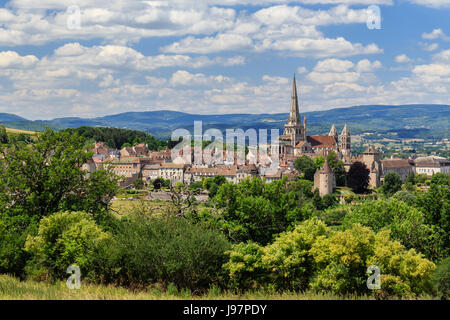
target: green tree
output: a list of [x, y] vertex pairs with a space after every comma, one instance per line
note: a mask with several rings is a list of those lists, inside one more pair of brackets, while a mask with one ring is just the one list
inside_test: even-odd
[[434, 288], [441, 297], [441, 298], [446, 300], [450, 299], [450, 257], [445, 258], [437, 267], [433, 276], [432, 281]]
[[15, 143], [9, 148], [7, 153], [3, 152], [4, 159], [0, 162], [0, 190], [0, 219], [8, 226], [6, 237], [9, 241], [0, 241], [0, 259], [3, 272], [12, 273], [19, 276], [23, 276], [23, 268], [29, 254], [23, 250], [27, 235], [36, 233], [39, 220], [56, 212], [63, 211], [85, 211], [91, 213], [98, 223], [110, 224], [109, 204], [117, 189], [117, 177], [110, 171], [100, 170], [89, 175], [82, 169], [82, 165], [93, 155], [83, 149], [84, 140], [77, 135], [66, 132], [55, 132], [48, 129], [37, 136], [35, 143], [28, 145]]
[[314, 206], [317, 210], [321, 210], [324, 209], [324, 205], [318, 189], [315, 189], [313, 195], [312, 201]]
[[294, 165], [295, 169], [300, 173], [303, 173], [305, 179], [312, 181], [314, 180], [314, 175], [317, 169], [315, 162], [309, 157], [305, 155], [296, 159]]
[[313, 160], [315, 164], [317, 169], [320, 169], [323, 165], [325, 161], [324, 157], [322, 156], [316, 156], [318, 157], [314, 157]]
[[[99, 205], [90, 200], [93, 192], [97, 201], [101, 198], [101, 202], [107, 205], [114, 195], [115, 187], [111, 187], [117, 182], [117, 178], [110, 172], [101, 170], [97, 173], [88, 176], [81, 166], [91, 158], [92, 154], [83, 150], [84, 142], [77, 134], [72, 135], [67, 132], [56, 132], [49, 129], [38, 136], [36, 142], [30, 146], [13, 145], [4, 155], [3, 167], [0, 171], [0, 187], [3, 191], [0, 195], [0, 204], [2, 208], [8, 208], [9, 214], [19, 214], [36, 215], [41, 218], [58, 211], [71, 210], [75, 209], [91, 212], [98, 211]], [[98, 194], [99, 190], [108, 191], [103, 194]]]
[[144, 183], [142, 179], [143, 178], [139, 178], [137, 179], [133, 182], [133, 184], [134, 188], [139, 190], [144, 188]]
[[4, 125], [0, 125], [0, 144], [5, 144], [9, 143], [9, 139], [7, 134], [6, 129]]
[[410, 184], [415, 185], [416, 181], [415, 183], [415, 176], [414, 172], [410, 172], [407, 177], [405, 181], [405, 185], [407, 183], [412, 183]]
[[413, 248], [426, 255], [428, 259], [437, 260], [448, 255], [448, 247], [446, 247], [446, 240], [445, 231], [437, 225], [430, 225], [426, 223], [424, 213], [402, 201], [398, 201], [394, 197], [388, 200], [367, 201], [350, 207], [352, 209], [346, 215], [343, 221], [343, 228], [347, 229], [356, 223], [369, 227], [376, 232], [384, 230], [390, 229], [392, 238], [399, 241], [408, 249]]
[[319, 237], [312, 246], [311, 251], [319, 270], [311, 283], [313, 289], [324, 292], [332, 292], [336, 294], [360, 294], [369, 293], [366, 283], [368, 276], [366, 272], [368, 266], [375, 265], [381, 269], [381, 291], [376, 293], [383, 297], [389, 294], [401, 296], [408, 296], [422, 293], [433, 272], [435, 265], [413, 250], [406, 250], [399, 242], [391, 241], [388, 230], [375, 234], [370, 228], [355, 224], [348, 230], [334, 232], [328, 237]]
[[225, 253], [231, 246], [225, 236], [217, 231], [208, 229], [198, 225], [194, 225], [186, 219], [178, 218], [171, 214], [157, 217], [150, 212], [145, 211], [141, 212], [132, 212], [127, 219], [122, 220], [115, 234], [114, 239], [99, 249], [94, 255], [96, 263], [92, 269], [94, 278], [118, 285], [123, 285], [135, 288], [143, 288], [155, 283], [160, 283], [166, 286], [171, 282], [180, 289], [185, 288], [192, 290], [205, 290], [212, 285], [220, 285], [223, 272], [221, 267], [226, 261]]
[[339, 160], [335, 152], [331, 151], [328, 155], [327, 157], [327, 161], [330, 167], [333, 171], [335, 173], [336, 181], [336, 185], [339, 186], [345, 186], [346, 180], [345, 182], [346, 177], [346, 173], [345, 169], [344, 164], [343, 162]]
[[273, 240], [273, 235], [286, 230], [289, 225], [296, 222], [301, 221], [310, 216], [312, 210], [306, 206], [303, 194], [292, 188], [286, 178], [266, 184], [259, 178], [247, 179], [239, 184], [225, 183], [220, 186], [214, 199], [215, 208], [222, 214], [211, 213], [219, 218], [216, 227], [221, 229], [234, 241], [253, 241], [261, 244], [265, 244]]
[[441, 173], [437, 173], [433, 175], [431, 179], [430, 185], [439, 185], [446, 186], [450, 185], [450, 174]]
[[400, 177], [397, 173], [393, 172], [390, 172], [385, 175], [382, 186], [381, 185], [381, 190], [385, 195], [389, 197], [401, 189], [402, 182], [401, 181]]
[[91, 215], [84, 212], [60, 212], [46, 217], [41, 220], [38, 233], [36, 237], [29, 236], [25, 244], [25, 250], [31, 253], [32, 259], [29, 264], [27, 269], [33, 276], [38, 277], [45, 275], [49, 275], [52, 280], [62, 279], [66, 278], [66, 269], [71, 265], [76, 265], [80, 267], [82, 274], [87, 275], [92, 263], [92, 253], [95, 249], [95, 247], [110, 241], [111, 237], [97, 226]]
[[369, 175], [370, 171], [367, 168], [365, 164], [357, 161], [352, 164], [347, 175], [347, 183], [350, 188], [356, 193], [362, 193], [366, 192], [369, 185]]

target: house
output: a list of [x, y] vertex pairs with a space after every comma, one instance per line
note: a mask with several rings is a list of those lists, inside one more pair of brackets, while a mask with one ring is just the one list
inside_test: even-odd
[[415, 166], [415, 170], [416, 174], [426, 174], [431, 177], [433, 174], [440, 173], [450, 174], [450, 161], [446, 158], [434, 156], [428, 156], [426, 157], [419, 157], [414, 160]]
[[408, 176], [410, 173], [414, 173], [415, 171], [414, 161], [409, 159], [396, 159], [392, 158], [385, 160], [381, 160], [382, 166], [382, 172], [384, 177], [388, 172], [393, 172], [397, 173], [402, 181], [405, 181]]
[[168, 163], [161, 163], [158, 170], [158, 176], [159, 178], [163, 178], [167, 180], [170, 180], [172, 185], [174, 185], [178, 182], [184, 182], [184, 172], [185, 166], [184, 164]]

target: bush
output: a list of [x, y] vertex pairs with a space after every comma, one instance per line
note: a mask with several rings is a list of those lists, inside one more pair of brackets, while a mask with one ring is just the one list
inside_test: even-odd
[[406, 191], [399, 191], [395, 193], [393, 197], [398, 200], [402, 201], [408, 204], [409, 205], [413, 205], [415, 201], [416, 198], [415, 195], [410, 192]]
[[446, 256], [448, 251], [446, 247], [446, 235], [444, 230], [438, 226], [426, 224], [426, 220], [423, 213], [414, 207], [408, 205], [404, 202], [392, 198], [388, 201], [386, 200], [368, 201], [351, 207], [351, 211], [345, 217], [343, 221], [343, 228], [350, 228], [355, 222], [371, 228], [376, 232], [386, 229], [391, 229], [393, 238], [400, 241], [407, 248], [413, 248], [425, 254], [428, 259], [436, 260]]
[[399, 175], [394, 172], [390, 172], [385, 175], [382, 186], [381, 185], [381, 190], [383, 194], [389, 197], [391, 196], [401, 189], [402, 182]]
[[348, 212], [350, 212], [350, 208], [347, 206], [342, 206], [340, 207], [328, 209], [322, 212], [318, 212], [317, 217], [321, 220], [325, 222], [328, 226], [336, 226], [341, 225], [344, 219]]
[[233, 245], [232, 249], [226, 252], [229, 259], [227, 263], [223, 265], [224, 270], [226, 271], [229, 278], [229, 287], [235, 289], [256, 289], [262, 287], [266, 283], [267, 272], [262, 264], [262, 248], [259, 244], [252, 242], [240, 243]]
[[224, 236], [218, 232], [205, 229], [198, 225], [192, 225], [188, 220], [171, 216], [161, 217], [148, 216], [132, 213], [129, 218], [123, 219], [113, 241], [106, 247], [97, 251], [96, 256], [95, 277], [97, 281], [108, 282], [133, 287], [144, 287], [154, 283], [159, 282], [166, 286], [172, 282], [179, 288], [187, 288], [193, 290], [207, 289], [211, 284], [218, 283], [222, 280], [221, 266], [226, 261], [225, 252], [230, 249], [230, 245]]
[[307, 290], [311, 276], [315, 273], [316, 266], [314, 259], [310, 252], [311, 247], [319, 237], [325, 237], [331, 232], [323, 222], [315, 219], [303, 221], [293, 231], [280, 234], [273, 243], [263, 248], [262, 264], [265, 269], [270, 271], [269, 276], [269, 280], [274, 289], [283, 290], [298, 290], [302, 291]]
[[442, 299], [450, 299], [450, 257], [447, 257], [438, 265], [432, 278], [432, 283], [435, 289]]
[[309, 251], [312, 245], [318, 237], [325, 236], [330, 232], [324, 223], [316, 219], [311, 219], [300, 223], [293, 231], [280, 234], [273, 243], [263, 247], [253, 242], [241, 243], [233, 246], [233, 249], [227, 252], [229, 260], [224, 266], [225, 271], [227, 272], [230, 280], [230, 287], [234, 289], [258, 289], [281, 290], [304, 290], [308, 288], [309, 281], [315, 270], [315, 265], [314, 260]]
[[91, 254], [96, 247], [111, 239], [109, 235], [100, 229], [90, 215], [84, 212], [60, 212], [44, 218], [41, 220], [38, 233], [35, 237], [29, 236], [25, 244], [25, 250], [33, 256], [27, 268], [30, 275], [39, 277], [48, 275], [51, 280], [62, 279], [67, 277], [66, 270], [71, 265], [75, 265], [79, 266], [83, 275], [87, 275], [92, 264]]
[[28, 252], [24, 251], [24, 246], [28, 235], [37, 233], [39, 222], [38, 216], [31, 217], [27, 215], [20, 215], [10, 216], [0, 213], [0, 273], [7, 273], [22, 278], [25, 276], [25, 265], [30, 256]]
[[380, 267], [383, 292], [377, 291], [378, 296], [411, 296], [422, 293], [425, 289], [434, 269], [435, 265], [413, 249], [408, 250], [397, 241], [392, 241], [388, 230], [376, 234], [370, 229], [354, 223], [351, 228], [344, 231], [333, 232], [329, 238], [321, 237], [313, 244], [311, 251], [319, 270], [311, 284], [312, 288], [318, 291], [330, 291], [336, 294], [363, 294], [369, 292], [366, 283], [368, 277], [366, 271], [368, 266], [375, 265]]

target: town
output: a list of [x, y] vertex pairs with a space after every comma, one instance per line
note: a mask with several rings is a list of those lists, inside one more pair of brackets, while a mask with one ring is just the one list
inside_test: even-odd
[[[297, 178], [303, 174], [295, 168], [295, 161], [302, 156], [324, 160], [332, 151], [342, 161], [346, 172], [350, 170], [352, 164], [358, 162], [364, 164], [369, 171], [369, 188], [376, 188], [380, 187], [386, 174], [390, 172], [396, 172], [403, 182], [411, 174], [423, 174], [429, 177], [437, 173], [450, 174], [450, 161], [446, 158], [434, 155], [424, 156], [411, 156], [407, 158], [390, 157], [382, 160], [377, 146], [383, 148], [380, 143], [366, 146], [362, 154], [355, 156], [352, 151], [352, 142], [355, 138], [346, 124], [340, 133], [333, 123], [328, 135], [307, 135], [307, 121], [305, 117], [301, 120], [298, 98], [296, 80], [294, 76], [292, 87], [290, 111], [283, 135], [280, 136], [279, 149], [279, 164], [276, 170], [267, 170], [267, 161], [254, 161], [260, 154], [251, 150], [246, 153], [244, 164], [238, 164], [237, 157], [237, 151], [233, 151], [235, 161], [230, 163], [223, 161], [214, 162], [214, 157], [204, 157], [201, 163], [190, 161], [183, 161], [182, 152], [188, 151], [192, 161], [194, 157], [194, 147], [188, 147], [183, 149], [180, 156], [174, 157], [171, 149], [156, 151], [150, 151], [147, 144], [138, 144], [134, 146], [126, 146], [120, 150], [108, 147], [104, 142], [95, 142], [93, 150], [93, 158], [83, 167], [91, 173], [99, 169], [111, 168], [115, 174], [124, 178], [121, 182], [121, 188], [131, 187], [136, 180], [142, 180], [144, 185], [149, 185], [157, 179], [169, 180], [171, 185], [178, 183], [189, 185], [207, 178], [222, 176], [228, 181], [234, 183], [240, 183], [248, 178], [259, 177], [267, 183], [286, 177], [291, 180]], [[333, 193], [336, 186], [336, 175], [325, 160], [322, 166], [318, 168], [314, 178], [313, 190], [318, 189], [321, 196]], [[360, 141], [361, 137], [357, 135], [356, 139]]]

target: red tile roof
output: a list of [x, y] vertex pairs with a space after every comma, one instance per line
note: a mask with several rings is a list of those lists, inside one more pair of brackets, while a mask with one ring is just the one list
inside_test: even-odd
[[311, 145], [314, 148], [336, 148], [337, 146], [335, 138], [332, 136], [307, 136], [307, 140]]

